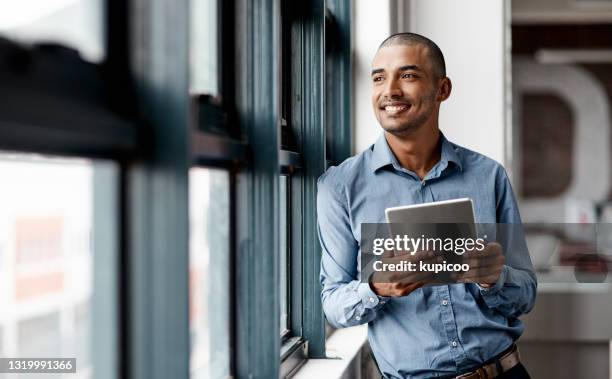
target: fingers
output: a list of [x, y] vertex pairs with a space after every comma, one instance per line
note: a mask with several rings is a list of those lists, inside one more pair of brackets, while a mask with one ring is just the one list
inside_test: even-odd
[[416, 282], [407, 284], [401, 283], [372, 283], [374, 292], [381, 296], [396, 297], [406, 296], [410, 294], [410, 293], [426, 284], [426, 282]]
[[382, 259], [386, 259], [394, 257], [396, 255], [394, 251], [392, 250], [385, 250], [382, 255], [381, 254]]
[[487, 244], [486, 249], [480, 252], [476, 251], [470, 252], [463, 257], [462, 263], [468, 264], [469, 268], [466, 272], [460, 273], [456, 273], [451, 276], [459, 283], [496, 283], [505, 263], [505, 256], [503, 255], [501, 245], [495, 242]]
[[406, 296], [415, 290], [422, 287], [428, 283], [424, 281], [418, 281], [420, 282], [411, 283], [400, 287], [400, 293], [399, 291], [400, 296]]
[[492, 283], [496, 282], [503, 269], [503, 261], [501, 261], [497, 264], [488, 266], [472, 267], [467, 271], [463, 273], [457, 273], [453, 278], [458, 282], [463, 283], [467, 282], [488, 283]]
[[497, 275], [493, 275], [493, 274], [481, 277], [473, 278], [462, 278], [458, 280], [457, 279], [457, 283], [473, 283], [482, 284], [480, 283], [489, 284], [495, 284], [499, 279], [499, 272]]
[[505, 262], [505, 258], [503, 255], [495, 256], [474, 257], [465, 259], [460, 262], [467, 264], [470, 268], [470, 270], [479, 269], [488, 269], [497, 267], [503, 265]]

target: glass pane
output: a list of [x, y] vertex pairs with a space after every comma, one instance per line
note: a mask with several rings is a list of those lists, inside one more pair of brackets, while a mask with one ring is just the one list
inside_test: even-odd
[[190, 366], [191, 378], [213, 379], [230, 377], [230, 301], [232, 297], [230, 293], [230, 238], [229, 234], [230, 204], [229, 194], [230, 190], [229, 175], [227, 171], [207, 168], [195, 168], [190, 170], [190, 257], [189, 272], [190, 294], [190, 325], [191, 347]]
[[190, 59], [191, 75], [190, 92], [193, 94], [201, 94], [218, 95], [219, 91], [218, 84], [218, 35], [217, 31], [218, 25], [217, 10], [219, 5], [216, 0], [190, 0], [191, 12], [190, 29]]
[[108, 273], [116, 270], [114, 245], [116, 234], [111, 232], [115, 224], [114, 182], [117, 173], [114, 164], [70, 159], [41, 158], [37, 156], [0, 153], [0, 175], [3, 179], [0, 194], [0, 297], [2, 339], [0, 349], [4, 357], [60, 357], [77, 359], [77, 375], [67, 374], [53, 377], [88, 378], [93, 377], [94, 367], [104, 367], [100, 372], [104, 377], [115, 378], [116, 324], [116, 281]]
[[83, 59], [97, 63], [103, 60], [105, 53], [104, 24], [104, 0], [0, 0], [0, 35], [19, 43], [28, 44], [37, 42], [61, 44], [79, 52]]
[[289, 277], [290, 273], [289, 268], [289, 254], [290, 250], [289, 239], [289, 200], [289, 177], [283, 174], [280, 178], [280, 218], [279, 222], [280, 228], [280, 312], [280, 332], [281, 336], [289, 332], [290, 327], [289, 322]]

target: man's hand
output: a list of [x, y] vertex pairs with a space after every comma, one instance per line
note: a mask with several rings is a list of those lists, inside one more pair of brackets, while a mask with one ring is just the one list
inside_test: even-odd
[[487, 244], [483, 251], [472, 250], [463, 254], [461, 263], [467, 263], [469, 266], [469, 271], [462, 273], [458, 273], [455, 277], [458, 283], [477, 283], [481, 286], [487, 288], [494, 285], [498, 280], [503, 268], [505, 261], [505, 257], [502, 252], [501, 244], [494, 242]]
[[[392, 297], [397, 297], [406, 296], [415, 290], [433, 281], [435, 275], [430, 272], [421, 272], [417, 271], [376, 271], [370, 278], [369, 284], [373, 291], [379, 296]], [[423, 261], [423, 263], [436, 263], [438, 258], [433, 252], [419, 252], [413, 255], [407, 254], [393, 256], [389, 254], [385, 253], [381, 260], [383, 264], [396, 264], [404, 262], [414, 263], [417, 270], [419, 261]]]

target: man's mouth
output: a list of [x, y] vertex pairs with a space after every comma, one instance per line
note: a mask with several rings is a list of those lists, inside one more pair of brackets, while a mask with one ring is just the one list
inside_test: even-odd
[[392, 115], [390, 116], [396, 115], [405, 111], [409, 109], [411, 105], [407, 104], [389, 104], [382, 107], [387, 115]]

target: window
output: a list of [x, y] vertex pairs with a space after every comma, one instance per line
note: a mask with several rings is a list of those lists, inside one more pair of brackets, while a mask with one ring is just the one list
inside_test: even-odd
[[[17, 331], [16, 340], [11, 340], [3, 348], [5, 356], [30, 357], [77, 357], [78, 371], [84, 377], [91, 377], [92, 369], [91, 355], [110, 358], [105, 363], [112, 365], [115, 347], [92, 337], [96, 328], [100, 334], [112, 335], [118, 331], [112, 327], [117, 309], [114, 283], [102, 283], [100, 280], [113, 265], [116, 252], [104, 249], [107, 237], [93, 231], [94, 219], [100, 233], [112, 224], [113, 204], [105, 201], [113, 191], [115, 168], [111, 163], [78, 159], [59, 159], [26, 154], [1, 153], [0, 158], [0, 176], [4, 177], [0, 191], [0, 241], [7, 251], [2, 255], [4, 271], [0, 278], [0, 307], [3, 311], [0, 329]], [[99, 311], [94, 319], [90, 310], [93, 305]]]
[[[90, 347], [93, 343], [91, 325], [97, 326], [93, 322], [90, 302], [85, 301], [79, 304], [76, 304], [71, 311], [74, 322], [73, 333], [73, 337], [69, 342], [67, 349], [75, 352], [79, 367], [92, 367], [92, 359], [91, 361], [92, 352]], [[107, 333], [113, 333], [114, 331], [104, 328]], [[94, 348], [93, 353], [97, 353]]]
[[280, 209], [280, 218], [279, 222], [280, 226], [280, 289], [280, 333], [281, 337], [290, 332], [289, 314], [290, 302], [290, 284], [289, 280], [290, 266], [290, 261], [289, 257], [290, 249], [289, 239], [290, 235], [289, 227], [290, 213], [290, 209], [288, 205], [290, 204], [288, 184], [288, 177], [285, 175], [280, 175]]
[[279, 245], [278, 258], [280, 274], [278, 278], [281, 350], [281, 376], [296, 369], [304, 360], [303, 351], [299, 347], [305, 343], [302, 333], [302, 276], [301, 267], [303, 250], [300, 241], [301, 230], [295, 226], [300, 226], [302, 222], [301, 204], [303, 173], [300, 169], [302, 157], [300, 144], [302, 131], [300, 117], [302, 113], [298, 99], [300, 87], [298, 76], [301, 68], [295, 57], [300, 46], [293, 42], [298, 35], [298, 21], [295, 15], [296, 10], [286, 1], [281, 1], [280, 24], [280, 60], [278, 102], [280, 111], [279, 126], [279, 161], [281, 174], [279, 178]]
[[218, 36], [218, 11], [219, 5], [216, 0], [190, 0], [191, 13], [190, 25], [191, 29], [190, 52], [190, 65], [191, 70], [190, 94], [195, 95], [200, 94], [214, 96], [219, 96], [219, 73]]
[[[204, 143], [212, 144], [218, 141], [228, 143], [232, 140], [240, 140], [241, 134], [236, 119], [234, 88], [234, 78], [235, 74], [233, 70], [235, 53], [234, 48], [234, 12], [233, 1], [203, 0], [190, 0], [191, 9], [190, 16], [190, 76], [189, 91], [195, 106], [194, 119], [198, 130], [205, 133], [210, 138], [202, 138]], [[219, 137], [229, 137], [230, 140], [219, 140]]]
[[[115, 159], [134, 153], [137, 135], [134, 123], [135, 105], [126, 57], [127, 36], [118, 34], [125, 23], [125, 13], [118, 12], [117, 0], [62, 0], [13, 2], [0, 0], [3, 10], [0, 20], [0, 111], [0, 149], [60, 155], [107, 157]], [[106, 28], [106, 22], [112, 24], [113, 28]]]
[[[324, 334], [318, 280], [315, 201], [316, 181], [325, 168], [325, 145], [324, 0], [310, 0], [296, 5], [283, 0], [280, 14], [275, 0], [255, 2], [207, 0], [184, 2], [133, 0], [61, 0], [9, 2], [4, 5], [0, 23], [0, 151], [0, 173], [6, 182], [0, 190], [0, 308], [4, 312], [0, 327], [0, 349], [3, 355], [46, 353], [77, 357], [79, 375], [85, 377], [162, 379], [190, 375], [195, 378], [274, 377], [290, 375], [309, 357], [324, 357]], [[277, 34], [282, 24], [282, 50]], [[23, 211], [12, 213], [4, 210], [20, 207]]]
[[[234, 343], [235, 285], [234, 266], [236, 230], [234, 222], [235, 196], [235, 179], [245, 158], [246, 147], [234, 116], [235, 112], [231, 77], [233, 45], [232, 41], [233, 15], [232, 3], [213, 0], [194, 1], [190, 1], [190, 68], [189, 95], [191, 99], [191, 118], [189, 128], [192, 144], [192, 165], [189, 176], [190, 250], [189, 256], [190, 342], [190, 377], [195, 378], [227, 378], [234, 375]], [[219, 34], [228, 35], [221, 44]]]
[[[326, 128], [325, 132], [326, 140], [326, 149], [325, 153], [326, 167], [339, 164], [347, 158], [352, 155], [351, 112], [352, 96], [352, 82], [351, 31], [350, 26], [351, 14], [350, 1], [327, 0], [325, 11], [325, 85], [326, 103], [325, 114]], [[325, 320], [325, 337], [326, 339], [336, 330]]]
[[[326, 19], [326, 1], [311, 1], [298, 6], [282, 0], [280, 10], [280, 34], [279, 125], [280, 144], [279, 159], [281, 168], [280, 201], [279, 207], [281, 224], [279, 228], [281, 234], [280, 263], [280, 308], [281, 316], [288, 315], [288, 326], [281, 337], [281, 376], [289, 375], [300, 367], [306, 357], [321, 358], [325, 356], [325, 335], [324, 320], [320, 300], [320, 289], [312, 283], [318, 283], [320, 249], [316, 227], [316, 181], [326, 168], [326, 161], [340, 162], [350, 154], [350, 118], [346, 117], [350, 103], [350, 95], [345, 84], [350, 81], [350, 43], [346, 45], [346, 37], [351, 35], [345, 27], [351, 18], [349, 2], [340, 1], [334, 2], [338, 15], [329, 15], [340, 18], [339, 34]], [[324, 60], [334, 68], [326, 72], [325, 66], [318, 63]], [[335, 48], [326, 48], [333, 43]], [[307, 341], [307, 348], [301, 349]], [[282, 224], [286, 218], [287, 225]]]
[[230, 185], [228, 172], [224, 170], [204, 168], [193, 168], [190, 172], [190, 242], [189, 275], [190, 297], [190, 325], [191, 345], [190, 370], [192, 378], [230, 378], [230, 363], [231, 313], [232, 287], [231, 282], [232, 262], [229, 242], [230, 210], [229, 195]]
[[0, 150], [0, 171], [5, 180], [0, 191], [1, 222], [0, 305], [3, 311], [2, 329], [13, 331], [3, 346], [3, 356], [38, 356], [77, 357], [77, 373], [82, 377], [118, 377], [124, 345], [119, 320], [125, 309], [120, 307], [121, 270], [119, 264], [122, 238], [128, 236], [121, 232], [126, 217], [120, 218], [122, 202], [119, 193], [121, 178], [120, 162], [138, 155], [134, 102], [127, 74], [126, 51], [120, 47], [129, 37], [120, 33], [127, 20], [116, 0], [54, 0], [42, 2], [27, 0], [19, 3], [3, 1], [0, 25]]
[[[0, 0], [0, 7], [4, 10], [0, 16], [0, 34], [15, 42], [35, 49], [39, 48], [44, 44], [58, 44], [78, 52], [81, 58], [87, 61], [97, 63], [101, 62], [105, 55], [105, 44], [103, 19], [104, 5], [103, 0], [51, 0], [43, 1], [29, 0], [17, 2], [6, 0]], [[23, 69], [23, 64], [18, 66]]]
[[326, 131], [326, 158], [329, 165], [336, 165], [352, 155], [351, 110], [352, 98], [352, 63], [350, 19], [351, 15], [350, 2], [338, 0], [326, 0], [325, 17], [325, 84], [326, 104], [325, 111]]
[[54, 312], [45, 315], [28, 318], [18, 321], [17, 326], [17, 342], [18, 346], [17, 355], [21, 357], [41, 357], [45, 356], [54, 357], [62, 356], [62, 336], [60, 330], [60, 312]]

